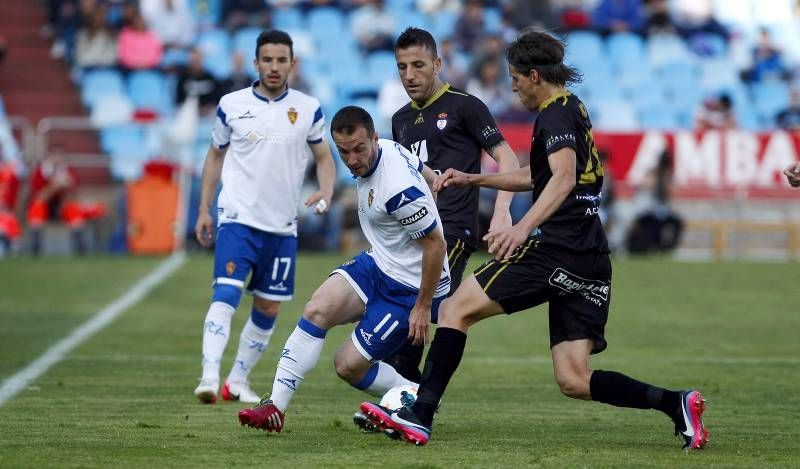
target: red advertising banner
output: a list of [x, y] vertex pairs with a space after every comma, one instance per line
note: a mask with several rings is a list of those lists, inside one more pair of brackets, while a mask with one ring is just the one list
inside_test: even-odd
[[[633, 188], [653, 169], [664, 151], [671, 152], [676, 196], [692, 198], [725, 197], [770, 198], [800, 198], [800, 190], [790, 188], [781, 172], [787, 165], [800, 160], [800, 132], [780, 132], [758, 133], [741, 130], [730, 131], [682, 132], [651, 131], [636, 133], [616, 133], [594, 132], [596, 147], [610, 155], [605, 167], [621, 188]], [[505, 125], [500, 128], [514, 150], [525, 155], [529, 152], [532, 127], [527, 125]]]

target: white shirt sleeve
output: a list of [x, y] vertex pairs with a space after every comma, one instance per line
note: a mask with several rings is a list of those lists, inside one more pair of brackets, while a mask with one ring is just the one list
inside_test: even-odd
[[317, 103], [317, 107], [314, 115], [312, 124], [308, 133], [307, 140], [308, 143], [311, 144], [321, 143], [324, 139], [325, 125], [325, 118], [321, 108]]
[[215, 147], [220, 149], [228, 146], [230, 142], [231, 129], [227, 122], [227, 116], [223, 108], [223, 104], [221, 101], [217, 108], [212, 135], [212, 140]]

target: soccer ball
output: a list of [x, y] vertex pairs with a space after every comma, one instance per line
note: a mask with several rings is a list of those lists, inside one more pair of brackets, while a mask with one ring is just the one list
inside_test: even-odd
[[387, 391], [381, 399], [380, 405], [392, 411], [398, 410], [402, 407], [411, 407], [414, 403], [416, 399], [418, 390], [417, 386], [405, 385], [397, 386]]

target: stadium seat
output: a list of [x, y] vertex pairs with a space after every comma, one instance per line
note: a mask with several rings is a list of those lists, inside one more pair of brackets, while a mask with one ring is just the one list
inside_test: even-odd
[[295, 55], [300, 58], [311, 58], [316, 56], [316, 47], [313, 36], [306, 31], [302, 30], [285, 30], [292, 37], [293, 43], [293, 50]]
[[700, 63], [700, 84], [703, 89], [709, 90], [738, 85], [741, 81], [738, 72], [732, 63], [724, 58], [716, 58], [718, 59], [705, 60]]
[[500, 8], [492, 7], [484, 7], [484, 21], [485, 29], [488, 33], [493, 34], [499, 33], [502, 28], [502, 13]]
[[694, 58], [686, 45], [680, 37], [674, 35], [664, 34], [651, 36], [647, 43], [647, 53], [650, 63], [655, 67], [659, 67], [667, 63], [678, 63], [693, 62]]
[[98, 128], [129, 123], [135, 110], [135, 106], [129, 97], [125, 95], [107, 95], [97, 99], [91, 109], [90, 118], [91, 122], [94, 127]]
[[438, 38], [444, 38], [452, 36], [458, 18], [458, 14], [456, 12], [447, 10], [438, 12], [433, 16], [431, 25], [433, 34]]
[[646, 129], [669, 130], [675, 130], [680, 128], [681, 126], [676, 114], [669, 107], [655, 106], [644, 106], [637, 108], [637, 113], [639, 125]]
[[601, 62], [606, 60], [605, 48], [602, 39], [598, 34], [587, 31], [576, 31], [571, 33], [567, 36], [566, 53], [566, 63], [579, 65], [589, 62]]
[[98, 98], [111, 95], [124, 95], [126, 91], [121, 73], [116, 70], [106, 69], [99, 69], [86, 72], [81, 83], [81, 95], [83, 104], [91, 108]]
[[221, 18], [222, 0], [189, 0], [189, 4], [200, 27], [214, 26], [220, 23]]
[[197, 47], [202, 51], [204, 67], [216, 78], [221, 80], [226, 78], [231, 74], [232, 64], [230, 50], [230, 38], [225, 30], [217, 29], [212, 29], [201, 33], [198, 38], [197, 43]]
[[774, 116], [780, 111], [788, 106], [789, 100], [789, 87], [785, 82], [779, 81], [766, 81], [753, 84], [751, 88], [754, 106], [765, 116]]
[[338, 8], [328, 7], [313, 8], [307, 15], [307, 20], [308, 30], [316, 37], [320, 32], [331, 31], [337, 35], [341, 35], [343, 31], [348, 31], [348, 23], [343, 13]]
[[279, 7], [273, 10], [272, 16], [273, 26], [278, 29], [284, 30], [289, 29], [301, 29], [305, 28], [305, 22], [301, 12], [298, 9], [290, 7]]
[[259, 35], [262, 31], [262, 28], [250, 27], [239, 29], [234, 35], [232, 40], [233, 48], [233, 52], [241, 54], [245, 59], [245, 64], [251, 64], [250, 59], [255, 56], [255, 46]]
[[775, 122], [774, 117], [764, 119], [758, 109], [745, 106], [740, 106], [735, 104], [735, 113], [738, 127], [745, 130], [758, 131], [768, 128], [775, 128]]
[[412, 10], [400, 16], [395, 16], [394, 21], [394, 30], [395, 36], [399, 36], [400, 33], [410, 26], [421, 28], [429, 31], [433, 29], [432, 23], [429, 21], [428, 17], [421, 13]]
[[169, 48], [164, 51], [161, 63], [161, 67], [164, 68], [181, 67], [187, 64], [189, 55], [187, 51], [180, 49]]
[[615, 131], [632, 131], [636, 130], [640, 127], [638, 121], [635, 109], [628, 101], [620, 99], [596, 100], [594, 106], [597, 118], [593, 120], [594, 127], [600, 130]]
[[615, 33], [608, 37], [606, 44], [609, 59], [616, 64], [622, 61], [627, 61], [635, 63], [644, 61], [644, 44], [640, 36], [632, 33]]
[[100, 141], [102, 150], [113, 157], [140, 158], [148, 155], [149, 151], [146, 144], [145, 132], [141, 126], [132, 124], [112, 126], [100, 130]]
[[174, 111], [173, 102], [168, 91], [165, 77], [160, 72], [152, 71], [137, 71], [130, 74], [128, 81], [128, 92], [132, 102], [137, 109], [146, 109], [153, 110], [165, 115], [169, 115]]

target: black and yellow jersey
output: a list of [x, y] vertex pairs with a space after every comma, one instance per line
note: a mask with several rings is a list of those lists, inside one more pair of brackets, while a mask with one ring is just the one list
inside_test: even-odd
[[[444, 171], [450, 168], [469, 173], [481, 173], [480, 161], [482, 150], [487, 150], [502, 142], [503, 138], [486, 105], [477, 98], [445, 84], [421, 106], [412, 101], [397, 111], [392, 118], [392, 129], [393, 139], [417, 155], [426, 165], [435, 170]], [[478, 187], [465, 187], [461, 188], [447, 188], [437, 195], [437, 207], [446, 233], [463, 240], [475, 250], [478, 246]]]
[[559, 208], [539, 227], [538, 240], [580, 251], [608, 252], [608, 244], [598, 212], [600, 204], [603, 179], [603, 167], [593, 140], [592, 127], [586, 107], [576, 96], [564, 91], [553, 96], [540, 105], [534, 132], [530, 155], [533, 200], [535, 204], [552, 175], [548, 159], [549, 155], [566, 147], [572, 148], [576, 155], [576, 185]]

